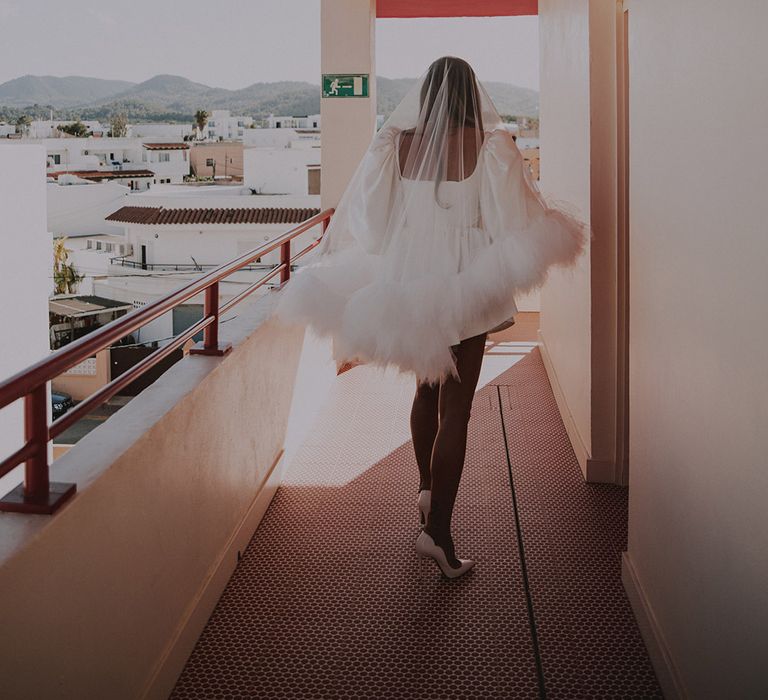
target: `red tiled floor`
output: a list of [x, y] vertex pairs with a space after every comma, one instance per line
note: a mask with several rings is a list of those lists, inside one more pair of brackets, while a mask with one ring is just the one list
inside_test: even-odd
[[[619, 553], [626, 543], [626, 493], [621, 488], [583, 484], [536, 348], [477, 393], [473, 407], [466, 464], [455, 512], [454, 533], [458, 553], [479, 560], [475, 570], [458, 581], [445, 581], [432, 562], [417, 560], [412, 547], [418, 533], [416, 501], [417, 471], [407, 432], [407, 415], [412, 387], [401, 379], [384, 381], [369, 368], [355, 368], [339, 378], [334, 409], [322, 417], [262, 521], [178, 681], [172, 698], [418, 698], [661, 697], [619, 580]], [[501, 397], [531, 599], [526, 593], [499, 403]], [[529, 601], [535, 618], [535, 636], [530, 623]], [[538, 657], [543, 677], [536, 675]]]

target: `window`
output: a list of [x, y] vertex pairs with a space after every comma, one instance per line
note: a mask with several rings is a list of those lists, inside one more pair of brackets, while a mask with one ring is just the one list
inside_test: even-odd
[[61, 163], [61, 154], [54, 154], [50, 157], [52, 157], [52, 161], [54, 165], [60, 165]]
[[206, 167], [213, 167], [214, 165], [214, 159], [212, 158], [207, 158], [206, 161]]
[[215, 127], [215, 122], [213, 121], [209, 121], [208, 124], [209, 127]]
[[307, 172], [308, 174], [308, 189], [307, 193], [311, 195], [314, 194], [320, 194], [321, 174], [320, 168], [316, 167], [310, 167]]
[[166, 152], [160, 152], [158, 156], [158, 162], [170, 162], [170, 153]]

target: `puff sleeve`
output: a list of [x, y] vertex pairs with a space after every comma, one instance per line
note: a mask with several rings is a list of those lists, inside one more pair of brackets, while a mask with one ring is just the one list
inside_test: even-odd
[[548, 204], [531, 178], [522, 156], [511, 133], [503, 129], [497, 129], [488, 134], [483, 163], [483, 181], [480, 190], [481, 224], [491, 239], [505, 266], [504, 272], [514, 279], [514, 292], [524, 293], [541, 285], [545, 280], [549, 268], [554, 265], [567, 266], [573, 264], [583, 251], [588, 239], [586, 224], [554, 205]]
[[379, 131], [372, 140], [340, 201], [325, 237], [320, 253], [337, 252], [357, 243], [369, 254], [380, 255], [384, 252], [391, 236], [390, 219], [397, 206], [400, 179], [397, 165], [396, 142], [399, 129], [388, 127]]

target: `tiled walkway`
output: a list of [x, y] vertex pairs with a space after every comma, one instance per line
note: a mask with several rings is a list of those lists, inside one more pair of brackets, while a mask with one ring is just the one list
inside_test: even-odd
[[433, 562], [418, 560], [412, 546], [418, 533], [417, 472], [407, 428], [413, 381], [391, 373], [358, 366], [337, 379], [331, 407], [324, 412], [271, 505], [178, 681], [173, 698], [650, 698], [662, 697], [620, 582], [620, 554], [626, 540], [626, 492], [618, 487], [584, 484], [560, 418], [537, 347], [522, 343], [504, 343], [488, 348], [472, 414], [466, 464], [453, 521], [457, 553], [479, 560], [473, 572], [455, 581], [444, 580]]

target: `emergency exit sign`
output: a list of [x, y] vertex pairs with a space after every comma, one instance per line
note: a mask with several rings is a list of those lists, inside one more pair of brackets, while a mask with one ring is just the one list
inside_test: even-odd
[[355, 75], [345, 74], [323, 74], [322, 79], [322, 97], [326, 98], [341, 97], [368, 97], [368, 74], [359, 74]]

